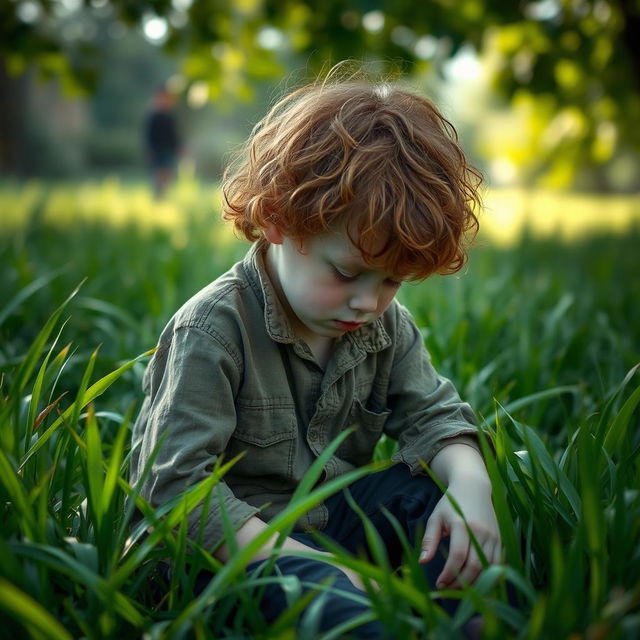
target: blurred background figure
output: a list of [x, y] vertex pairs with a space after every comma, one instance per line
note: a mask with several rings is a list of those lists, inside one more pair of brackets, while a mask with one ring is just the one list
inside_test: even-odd
[[144, 128], [144, 139], [151, 171], [153, 188], [156, 199], [161, 199], [164, 195], [168, 186], [175, 176], [178, 159], [180, 154], [181, 142], [175, 115], [173, 110], [175, 103], [175, 98], [165, 87], [161, 87], [153, 96], [151, 107], [145, 119]]

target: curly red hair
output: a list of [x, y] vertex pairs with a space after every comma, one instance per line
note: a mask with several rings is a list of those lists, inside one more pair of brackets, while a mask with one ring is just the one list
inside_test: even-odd
[[384, 84], [349, 81], [307, 85], [281, 99], [254, 129], [234, 167], [228, 168], [223, 180], [224, 218], [233, 222], [237, 231], [249, 240], [258, 240], [269, 223], [275, 224], [285, 235], [300, 241], [317, 234], [343, 228], [367, 262], [379, 264], [389, 273], [408, 279], [422, 279], [434, 273], [455, 273], [466, 262], [468, 241], [478, 230], [478, 220], [474, 210], [480, 206], [479, 186], [482, 180], [480, 173], [470, 165], [458, 142], [456, 130], [427, 98]]

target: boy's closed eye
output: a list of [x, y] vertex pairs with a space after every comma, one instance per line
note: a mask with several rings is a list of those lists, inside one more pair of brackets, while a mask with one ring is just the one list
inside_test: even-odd
[[344, 272], [340, 269], [334, 265], [332, 265], [331, 268], [334, 275], [338, 280], [345, 282], [350, 282], [356, 279], [359, 274], [351, 274], [347, 272]]
[[[358, 278], [360, 274], [352, 274], [343, 270], [339, 268], [334, 265], [331, 265], [332, 272], [337, 279], [342, 282], [352, 282]], [[387, 286], [395, 287], [397, 288], [401, 286], [402, 282], [403, 281], [392, 278], [386, 278], [384, 282]]]

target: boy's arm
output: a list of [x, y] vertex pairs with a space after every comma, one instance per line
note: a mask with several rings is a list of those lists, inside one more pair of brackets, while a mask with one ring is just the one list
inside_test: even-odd
[[[244, 548], [258, 535], [265, 529], [268, 525], [259, 518], [254, 516], [235, 532], [236, 542], [239, 548]], [[330, 554], [305, 545], [291, 537], [287, 537], [282, 544], [281, 548], [286, 551], [304, 551], [316, 553], [330, 557]], [[278, 535], [277, 531], [252, 558], [250, 562], [255, 562], [263, 560], [269, 557], [269, 551], [274, 548]], [[359, 576], [352, 571], [343, 567], [339, 567], [342, 572], [346, 574], [349, 579], [355, 587], [364, 590], [364, 586]], [[225, 543], [216, 550], [214, 554], [221, 562], [226, 563], [230, 557], [230, 551], [228, 545]]]
[[502, 548], [499, 529], [491, 498], [491, 485], [484, 462], [479, 452], [465, 444], [450, 444], [439, 451], [431, 461], [430, 468], [448, 488], [448, 492], [455, 500], [464, 515], [464, 520], [452, 505], [448, 495], [443, 495], [428, 520], [422, 544], [421, 563], [427, 563], [434, 557], [442, 537], [450, 537], [448, 558], [436, 584], [437, 588], [455, 588], [475, 581], [482, 569], [480, 557], [471, 540], [470, 529], [489, 563], [493, 564], [501, 562]]
[[[426, 462], [445, 485], [461, 509], [469, 526], [489, 563], [499, 562], [502, 551], [498, 526], [491, 499], [491, 485], [477, 442], [475, 417], [470, 406], [461, 400], [453, 384], [435, 371], [424, 345], [422, 335], [406, 309], [400, 307], [396, 335], [396, 355], [389, 388], [389, 407], [393, 411], [384, 430], [399, 441], [399, 450], [394, 459], [405, 463], [416, 473], [423, 473], [422, 465]], [[467, 527], [450, 502], [448, 496], [443, 496], [428, 521], [423, 543], [421, 562], [427, 562], [434, 557], [441, 539], [450, 536], [449, 557], [437, 582], [440, 587], [459, 586], [463, 581], [473, 582], [482, 568], [479, 556], [471, 542]]]
[[423, 337], [408, 311], [398, 304], [395, 319], [395, 326], [391, 326], [394, 342], [394, 353], [387, 394], [387, 407], [391, 412], [384, 429], [386, 434], [398, 441], [399, 449], [393, 460], [407, 464], [415, 475], [423, 473], [422, 464], [431, 460], [441, 449], [454, 443], [463, 443], [479, 450], [477, 443], [477, 431], [474, 412], [468, 403], [462, 401], [453, 383], [439, 374], [434, 368], [424, 345]]
[[[234, 357], [208, 333], [193, 327], [180, 327], [172, 332], [170, 342], [157, 351], [150, 365], [147, 389], [148, 395], [134, 429], [135, 458], [132, 462], [131, 483], [137, 485], [142, 496], [154, 506], [159, 506], [209, 477], [232, 435], [236, 425], [234, 397], [240, 378], [239, 368]], [[232, 526], [239, 527], [259, 510], [236, 497], [223, 479], [214, 487], [205, 518], [202, 504], [197, 505], [188, 516], [188, 535], [212, 549], [223, 536], [221, 509], [225, 509]]]
[[[253, 539], [269, 526], [258, 517], [254, 516], [244, 523], [240, 528], [235, 531], [235, 535], [237, 546], [241, 549], [245, 547], [253, 541]], [[250, 562], [255, 562], [267, 559], [270, 554], [270, 550], [274, 548], [279, 534], [276, 531], [272, 536], [256, 554], [252, 557]], [[299, 551], [307, 551], [318, 552], [317, 550], [298, 541], [293, 538], [287, 537], [281, 546], [282, 550]], [[222, 562], [227, 562], [230, 557], [230, 551], [226, 542], [213, 553]]]
[[[268, 525], [255, 515], [235, 531], [236, 538], [236, 543], [241, 550], [245, 547], [258, 535], [266, 529]], [[268, 559], [270, 550], [274, 548], [279, 535], [276, 531], [258, 552], [253, 555], [250, 562], [256, 562]], [[306, 545], [293, 538], [287, 537], [280, 547], [286, 551], [311, 551], [315, 553], [325, 553]], [[225, 542], [214, 553], [215, 557], [222, 562], [227, 562], [231, 556], [229, 549], [229, 545]]]

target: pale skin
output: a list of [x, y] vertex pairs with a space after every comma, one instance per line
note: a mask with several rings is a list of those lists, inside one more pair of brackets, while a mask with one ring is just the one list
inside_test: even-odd
[[[346, 331], [356, 329], [359, 323], [371, 323], [384, 312], [395, 296], [401, 282], [392, 275], [365, 262], [344, 232], [327, 233], [312, 237], [301, 244], [287, 237], [273, 224], [264, 231], [269, 244], [267, 252], [267, 270], [297, 335], [306, 342], [318, 363], [324, 368], [329, 359], [334, 341]], [[455, 588], [474, 583], [482, 569], [481, 559], [471, 540], [470, 529], [488, 562], [493, 565], [501, 561], [502, 548], [498, 526], [491, 498], [491, 486], [483, 459], [476, 449], [460, 442], [443, 447], [430, 461], [430, 468], [447, 488], [465, 516], [466, 523], [453, 506], [446, 494], [440, 499], [426, 524], [419, 562], [425, 564], [433, 559], [443, 538], [449, 537], [449, 551], [447, 560], [435, 586], [440, 589]], [[254, 516], [235, 532], [238, 548], [246, 547], [268, 525]], [[282, 550], [319, 552], [291, 538], [285, 538]], [[278, 540], [275, 534], [252, 559], [255, 561], [265, 559]], [[224, 544], [215, 553], [223, 563], [229, 559], [229, 548]], [[351, 571], [341, 568], [356, 587], [362, 588], [359, 577]]]

